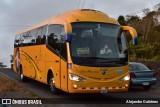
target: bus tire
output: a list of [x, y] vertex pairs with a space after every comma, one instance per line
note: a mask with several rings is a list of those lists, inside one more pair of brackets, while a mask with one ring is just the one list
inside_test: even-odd
[[23, 75], [23, 71], [21, 67], [20, 69], [20, 81], [22, 82], [24, 82], [28, 79]]
[[55, 80], [53, 74], [51, 74], [49, 79], [49, 83], [48, 83], [51, 93], [56, 95], [57, 93], [58, 95], [58, 90], [55, 85]]

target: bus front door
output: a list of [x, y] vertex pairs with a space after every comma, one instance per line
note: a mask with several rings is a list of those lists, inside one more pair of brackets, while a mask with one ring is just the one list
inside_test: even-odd
[[60, 56], [61, 57], [60, 60], [61, 64], [60, 65], [61, 79], [61, 89], [67, 92], [68, 90], [68, 86], [67, 88], [68, 84], [68, 75], [67, 62], [67, 50], [66, 43], [62, 43], [61, 45], [61, 49]]

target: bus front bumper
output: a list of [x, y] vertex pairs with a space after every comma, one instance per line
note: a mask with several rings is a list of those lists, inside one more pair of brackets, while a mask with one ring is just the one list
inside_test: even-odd
[[103, 93], [118, 92], [124, 92], [128, 91], [129, 86], [129, 82], [125, 83], [123, 83], [119, 85], [120, 84], [112, 83], [105, 84], [103, 83], [92, 83], [92, 85], [90, 84], [83, 85], [74, 83], [69, 86], [71, 87], [67, 87], [70, 89], [68, 89], [69, 93]]

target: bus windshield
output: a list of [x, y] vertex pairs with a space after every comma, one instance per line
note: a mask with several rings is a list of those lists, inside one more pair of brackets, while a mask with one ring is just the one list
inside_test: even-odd
[[119, 25], [103, 23], [86, 22], [80, 23], [81, 22], [77, 23], [72, 23], [72, 42], [70, 43], [70, 47], [72, 60], [74, 64], [90, 66], [119, 66], [126, 65], [128, 62], [128, 51], [127, 49], [125, 37], [123, 32], [122, 31], [120, 26]]

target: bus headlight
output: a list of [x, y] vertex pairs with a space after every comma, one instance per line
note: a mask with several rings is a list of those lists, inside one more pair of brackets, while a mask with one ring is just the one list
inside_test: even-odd
[[78, 81], [83, 82], [81, 81], [85, 81], [87, 80], [74, 74], [69, 74], [69, 79], [73, 81]]
[[131, 80], [130, 79], [130, 75], [128, 73], [127, 75], [119, 79], [125, 81]]

